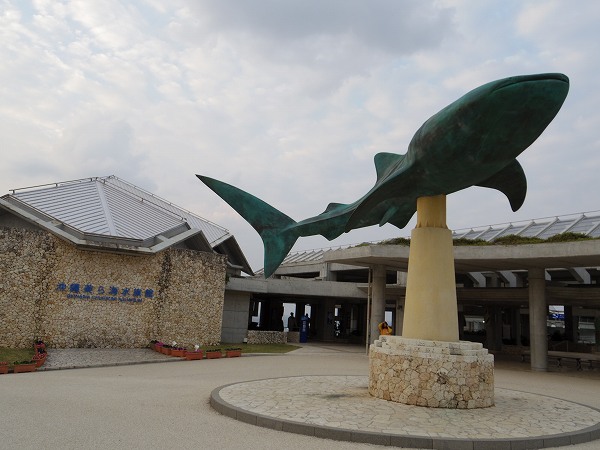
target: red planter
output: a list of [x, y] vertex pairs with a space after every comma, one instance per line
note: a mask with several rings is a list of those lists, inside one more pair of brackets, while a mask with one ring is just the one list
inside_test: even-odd
[[16, 373], [34, 372], [36, 369], [36, 365], [34, 362], [27, 364], [18, 364], [14, 365], [14, 369], [13, 372]]
[[186, 351], [185, 356], [187, 360], [199, 360], [203, 359], [204, 356], [204, 352], [202, 351]]
[[184, 349], [171, 349], [171, 356], [178, 357], [185, 357], [186, 353], [186, 350]]
[[239, 357], [242, 355], [242, 351], [240, 350], [226, 350], [226, 357], [230, 358], [233, 357]]
[[222, 355], [221, 351], [206, 351], [206, 358], [209, 359], [217, 359], [222, 357]]
[[32, 361], [35, 363], [36, 367], [40, 367], [44, 364], [46, 360], [46, 356], [43, 356], [43, 357], [35, 359]]
[[0, 374], [7, 374], [8, 372], [8, 363], [4, 362], [0, 362]]

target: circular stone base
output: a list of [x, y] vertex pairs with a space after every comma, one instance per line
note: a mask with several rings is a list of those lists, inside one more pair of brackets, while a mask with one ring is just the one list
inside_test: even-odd
[[480, 343], [463, 341], [459, 342], [451, 342], [411, 339], [398, 336], [380, 336], [370, 348], [369, 355], [369, 391], [371, 395], [386, 400], [412, 405], [441, 408], [473, 409], [491, 407], [494, 403], [494, 358]]
[[495, 405], [489, 408], [469, 410], [430, 408], [401, 404], [372, 397], [368, 392], [368, 378], [364, 376], [298, 376], [237, 383], [215, 389], [211, 395], [211, 405], [221, 413], [241, 421], [273, 429], [338, 440], [404, 447], [441, 448], [445, 445], [454, 448], [492, 448], [496, 449], [553, 447], [585, 442], [600, 438], [600, 411], [590, 407], [541, 395], [495, 388]]

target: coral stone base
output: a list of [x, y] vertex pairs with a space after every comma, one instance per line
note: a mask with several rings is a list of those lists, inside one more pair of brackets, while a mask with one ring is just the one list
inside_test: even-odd
[[381, 336], [370, 348], [369, 393], [375, 397], [405, 404], [441, 408], [469, 409], [491, 407], [494, 403], [494, 359], [480, 343], [466, 342], [446, 342], [404, 338], [399, 336]]

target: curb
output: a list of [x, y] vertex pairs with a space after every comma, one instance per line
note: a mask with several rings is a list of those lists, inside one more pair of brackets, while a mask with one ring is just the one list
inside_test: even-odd
[[[341, 441], [400, 447], [445, 450], [505, 450], [538, 449], [564, 446], [584, 443], [600, 439], [600, 423], [583, 429], [572, 432], [537, 436], [494, 439], [472, 439], [429, 437], [410, 435], [403, 435], [355, 430], [302, 423], [267, 416], [237, 407], [223, 400], [220, 394], [221, 390], [230, 386], [244, 383], [237, 382], [217, 387], [210, 393], [210, 406], [221, 414], [242, 422], [275, 430]], [[600, 410], [591, 406], [570, 402], [596, 411]]]

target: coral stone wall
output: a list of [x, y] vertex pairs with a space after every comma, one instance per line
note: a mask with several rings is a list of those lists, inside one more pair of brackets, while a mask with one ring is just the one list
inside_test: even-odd
[[161, 274], [160, 296], [164, 301], [156, 303], [157, 333], [158, 339], [169, 342], [173, 340], [186, 345], [195, 344], [206, 345], [219, 343], [221, 339], [221, 332], [225, 285], [225, 257], [204, 252], [199, 252], [187, 250], [171, 250], [164, 257]]
[[287, 342], [286, 333], [282, 331], [268, 331], [248, 330], [247, 337], [249, 344], [274, 344], [285, 343]]
[[225, 256], [180, 249], [169, 249], [154, 255], [131, 256], [106, 252], [84, 251], [45, 232], [13, 228], [0, 228], [0, 346], [15, 347], [29, 347], [34, 339], [43, 339], [49, 346], [58, 348], [81, 347], [113, 348], [147, 346], [149, 339], [174, 340], [183, 345], [204, 345], [218, 343], [220, 339], [225, 279]]
[[39, 312], [41, 303], [49, 289], [48, 284], [48, 277], [55, 264], [55, 242], [48, 234], [21, 229], [0, 228], [0, 346], [15, 347], [30, 347], [34, 337], [38, 335], [41, 324], [38, 320], [32, 320]]

